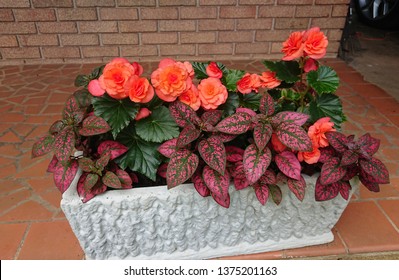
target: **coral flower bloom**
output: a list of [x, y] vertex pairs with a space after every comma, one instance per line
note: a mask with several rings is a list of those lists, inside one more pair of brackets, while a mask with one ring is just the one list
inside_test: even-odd
[[303, 36], [304, 32], [297, 31], [290, 34], [289, 38], [284, 42], [283, 41], [283, 46], [282, 51], [284, 54], [284, 58], [283, 56], [282, 60], [289, 61], [293, 60], [302, 56], [304, 47], [303, 40]]
[[202, 80], [198, 86], [199, 95], [201, 102], [202, 107], [206, 109], [216, 109], [220, 105], [226, 102], [228, 94], [226, 87], [222, 84], [220, 80], [216, 78], [208, 78]]
[[304, 37], [304, 47], [303, 49], [306, 54], [307, 55], [311, 58], [315, 59], [319, 59], [325, 56], [327, 47], [328, 45], [328, 40], [324, 33], [320, 31], [319, 27], [314, 27], [305, 32]]
[[280, 80], [276, 78], [276, 74], [275, 72], [267, 71], [262, 73], [262, 76], [260, 76], [260, 85], [265, 88], [272, 89], [280, 85], [281, 83], [281, 81]]
[[223, 74], [223, 73], [216, 63], [214, 62], [210, 62], [208, 66], [206, 68], [206, 72], [209, 77], [220, 78], [218, 79], [222, 78]]
[[246, 73], [237, 83], [237, 90], [242, 93], [244, 94], [248, 94], [252, 92], [253, 91], [258, 92], [258, 90], [261, 85], [261, 81], [259, 75], [255, 74]]
[[314, 146], [319, 147], [325, 147], [329, 146], [328, 140], [327, 139], [325, 135], [326, 132], [331, 131], [337, 131], [333, 128], [334, 124], [334, 123], [330, 121], [330, 117], [325, 117], [316, 121], [313, 125], [309, 127], [308, 134], [314, 144]]
[[199, 108], [201, 104], [201, 102], [199, 96], [198, 90], [195, 86], [194, 83], [191, 88], [178, 97], [179, 101], [188, 105], [195, 111], [197, 111]]
[[301, 162], [304, 161], [309, 164], [312, 164], [317, 163], [319, 159], [321, 154], [319, 149], [315, 146], [313, 146], [313, 150], [310, 152], [298, 152], [297, 156], [299, 161]]
[[133, 102], [140, 103], [146, 103], [150, 101], [154, 96], [154, 90], [147, 79], [145, 78], [140, 77], [136, 76], [132, 76], [125, 85], [126, 94]]

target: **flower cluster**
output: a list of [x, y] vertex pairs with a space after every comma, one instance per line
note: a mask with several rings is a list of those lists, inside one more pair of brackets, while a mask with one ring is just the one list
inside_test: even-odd
[[[78, 183], [77, 190], [84, 203], [107, 190], [167, 184], [170, 189], [189, 180], [201, 196], [210, 196], [223, 207], [230, 207], [229, 189], [231, 181], [237, 191], [252, 187], [260, 203], [265, 204], [269, 198], [279, 205], [282, 198], [281, 187], [288, 187], [300, 201], [304, 198], [306, 187], [303, 173], [318, 174], [315, 196], [317, 200], [329, 200], [339, 195], [348, 200], [351, 186], [349, 182], [356, 175], [370, 191], [379, 191], [379, 184], [390, 182], [388, 172], [384, 164], [374, 157], [380, 141], [366, 134], [356, 140], [339, 132], [341, 125], [345, 118], [339, 96], [335, 93], [339, 84], [339, 78], [332, 68], [320, 64], [318, 60], [327, 53], [328, 39], [316, 26], [308, 30], [293, 32], [283, 44], [281, 61], [263, 61], [266, 69], [260, 74], [231, 69], [220, 63], [181, 62], [168, 58], [162, 60], [149, 78], [143, 77], [143, 67], [137, 62], [130, 63], [126, 58], [116, 58], [105, 65], [97, 68], [89, 75], [79, 75], [74, 82], [80, 88], [68, 99], [62, 114], [63, 118], [52, 125], [48, 133], [35, 144], [32, 151], [33, 156], [40, 156], [53, 151], [54, 156], [48, 169], [54, 176], [56, 186], [63, 192], [68, 188], [79, 167], [83, 172]], [[80, 152], [80, 156], [74, 156], [76, 151]]]

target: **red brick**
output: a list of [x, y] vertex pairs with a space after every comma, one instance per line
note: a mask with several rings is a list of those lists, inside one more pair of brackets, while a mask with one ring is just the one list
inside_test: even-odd
[[254, 38], [254, 32], [252, 31], [220, 31], [218, 34], [218, 42], [253, 42]]
[[47, 34], [45, 35], [23, 35], [19, 36], [19, 41], [21, 46], [42, 46], [55, 45], [59, 45], [58, 39], [57, 35], [51, 35]]
[[125, 21], [119, 22], [119, 26], [120, 32], [150, 32], [157, 31], [157, 21], [153, 20], [142, 20], [140, 21]]
[[55, 13], [53, 9], [15, 9], [14, 11], [14, 15], [17, 21], [35, 21], [33, 22], [40, 21], [54, 21], [56, 20]]
[[150, 46], [122, 46], [121, 49], [121, 56], [125, 57], [128, 56], [139, 58], [143, 56], [157, 56], [158, 54], [157, 46], [153, 45], [155, 46], [148, 45]]
[[2, 35], [4, 36], [0, 36], [0, 47], [17, 47], [18, 45], [17, 37], [12, 35]]
[[181, 8], [180, 9], [180, 18], [183, 19], [198, 19], [207, 18], [209, 19], [218, 17], [217, 16], [217, 8], [215, 7], [183, 7]]
[[331, 14], [331, 6], [298, 6], [297, 8], [296, 6], [296, 11], [295, 16], [298, 17], [308, 17], [306, 18], [313, 17], [329, 17]]
[[40, 22], [42, 23], [37, 23], [39, 31], [42, 33], [77, 33], [77, 29], [76, 24], [75, 22]]
[[293, 17], [295, 12], [295, 6], [261, 6], [263, 7], [259, 7], [259, 17], [261, 18], [263, 17], [268, 18], [287, 17]]
[[222, 5], [234, 5], [236, 4], [236, 0], [200, 0], [200, 5], [213, 5], [217, 6]]
[[259, 53], [268, 54], [269, 52], [269, 43], [237, 43], [236, 46], [236, 53], [239, 54], [248, 54]]
[[64, 58], [69, 57], [67, 58], [76, 57], [80, 57], [79, 47], [43, 47], [42, 50], [45, 59], [46, 58]]
[[316, 4], [335, 4], [333, 5], [342, 4], [347, 4], [351, 1], [345, 0], [316, 0], [315, 3]]
[[73, 7], [73, 5], [72, 0], [33, 0], [33, 6], [36, 7]]
[[[145, 6], [156, 6], [156, 0], [117, 0], [118, 6], [122, 7], [123, 6], [138, 6], [136, 7]], [[85, 0], [80, 0], [83, 1], [87, 1]], [[97, 0], [92, 0], [95, 1]]]
[[153, 44], [172, 43], [176, 43], [178, 42], [178, 38], [177, 33], [171, 32], [169, 33], [145, 33], [141, 34], [141, 40], [143, 44]]
[[0, 22], [0, 34], [26, 34], [37, 33], [35, 23], [31, 22], [18, 22], [16, 23], [12, 22], [6, 23]]
[[313, 4], [313, 1], [315, 0], [277, 0], [277, 5], [306, 5]]
[[146, 20], [147, 19], [178, 19], [178, 9], [173, 7], [165, 7], [161, 8], [144, 8], [140, 9], [141, 20], [142, 19]]
[[326, 28], [335, 28], [335, 29], [339, 28], [343, 28], [345, 24], [346, 18], [344, 17], [336, 17], [334, 18], [313, 18], [312, 21], [312, 26], [317, 26], [321, 28], [321, 29]]
[[216, 42], [216, 33], [214, 32], [199, 32], [201, 33], [195, 32], [186, 32], [188, 33], [182, 32], [180, 35], [180, 42], [183, 43], [212, 43]]
[[226, 44], [200, 44], [199, 47], [199, 53], [200, 55], [207, 54], [233, 54], [233, 44], [229, 44], [225, 43]]
[[275, 19], [275, 29], [295, 29], [293, 30], [307, 29], [309, 24], [309, 19], [307, 18], [294, 18], [290, 19], [286, 18], [279, 18]]
[[0, 11], [0, 15], [1, 21], [5, 22], [6, 21], [14, 21], [14, 17], [11, 9], [6, 9], [2, 8]]
[[237, 30], [248, 30], [259, 29], [261, 30], [270, 29], [272, 28], [273, 20], [273, 19], [269, 18], [271, 19], [238, 19], [237, 22]]
[[100, 16], [101, 20], [137, 20], [138, 18], [138, 13], [137, 8], [101, 8], [100, 11]]
[[281, 53], [282, 45], [282, 43], [280, 42], [276, 43], [275, 42], [271, 43], [271, 53]]
[[71, 8], [73, 9], [65, 8], [59, 8], [61, 9], [57, 9], [58, 20], [63, 21], [75, 21], [80, 20], [78, 21], [91, 20], [97, 20], [97, 13], [96, 9], [92, 8]]
[[75, 0], [76, 5], [79, 7], [101, 7], [105, 6], [114, 7], [115, 5], [115, 0]]
[[239, 5], [261, 5], [274, 4], [275, 2], [275, 0], [239, 0]]
[[102, 43], [105, 45], [127, 45], [138, 44], [138, 34], [134, 33], [124, 33], [122, 34], [103, 34], [101, 35]]
[[70, 46], [91, 45], [99, 45], [99, 39], [97, 34], [62, 34], [61, 37], [61, 41], [62, 45], [66, 46]]
[[195, 6], [196, 4], [196, 0], [159, 0], [159, 5], [162, 6]]
[[252, 6], [247, 6], [249, 7], [222, 7], [220, 8], [220, 12], [219, 14], [220, 18], [255, 18], [256, 14], [256, 7]]
[[119, 56], [119, 50], [117, 46], [113, 47], [109, 46], [100, 46], [96, 47], [82, 47], [83, 58], [84, 57], [103, 57], [107, 56], [114, 57]]
[[25, 48], [5, 48], [1, 49], [1, 51], [3, 58], [9, 59], [10, 58], [40, 58], [40, 55], [39, 48], [33, 47], [27, 47]]
[[333, 9], [332, 14], [333, 17], [343, 17], [347, 16], [348, 12], [348, 5], [333, 5]]
[[116, 21], [95, 21], [91, 22], [79, 22], [80, 31], [83, 33], [107, 33], [118, 32], [117, 23]]
[[263, 41], [267, 42], [276, 41], [284, 41], [288, 38], [290, 34], [290, 30], [277, 30], [279, 31], [273, 30], [257, 30], [256, 33], [255, 40], [258, 41]]
[[160, 31], [195, 31], [196, 29], [196, 21], [194, 20], [163, 20], [159, 21], [159, 27]]
[[196, 51], [196, 49], [195, 45], [189, 44], [191, 45], [179, 45], [173, 44], [175, 45], [161, 45], [160, 48], [160, 54], [161, 56], [178, 55], [195, 55]]
[[17, 8], [30, 7], [30, 1], [28, 0], [22, 0], [18, 1], [12, 0], [2, 0], [1, 3], [1, 8]]
[[198, 23], [198, 29], [201, 31], [222, 30], [234, 30], [235, 23], [233, 19], [217, 19], [215, 20], [200, 20]]
[[328, 30], [327, 36], [329, 40], [341, 40], [343, 31], [341, 30], [343, 29], [336, 29], [332, 30]]

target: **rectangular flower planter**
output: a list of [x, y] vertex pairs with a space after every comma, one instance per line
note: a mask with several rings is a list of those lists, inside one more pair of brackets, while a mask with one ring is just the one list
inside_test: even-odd
[[330, 201], [316, 202], [314, 196], [316, 177], [305, 177], [307, 185], [305, 198], [301, 203], [286, 186], [281, 186], [283, 197], [281, 204], [277, 206], [270, 199], [264, 206], [259, 203], [252, 188], [237, 191], [230, 185], [231, 204], [229, 209], [221, 207], [211, 197], [201, 198], [192, 185], [187, 184], [168, 190], [166, 186], [109, 191], [94, 198], [85, 204], [81, 202], [76, 190], [77, 181], [80, 174], [80, 170], [72, 185], [63, 195], [61, 206], [88, 259], [201, 259], [271, 251], [321, 244], [331, 242], [334, 238], [331, 230], [338, 220], [348, 203], [339, 195]]

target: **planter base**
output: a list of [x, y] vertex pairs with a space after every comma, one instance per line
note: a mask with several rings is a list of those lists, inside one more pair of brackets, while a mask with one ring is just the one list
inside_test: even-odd
[[263, 252], [321, 244], [330, 242], [334, 239], [331, 229], [337, 222], [348, 202], [339, 196], [329, 201], [316, 202], [314, 196], [315, 178], [306, 176], [307, 186], [304, 201], [299, 201], [285, 185], [281, 186], [283, 197], [281, 204], [277, 206], [270, 199], [264, 206], [259, 203], [252, 188], [236, 191], [232, 185], [230, 189], [231, 203], [228, 209], [219, 206], [211, 197], [201, 198], [191, 184], [183, 185], [170, 190], [165, 187], [153, 187], [116, 191], [110, 191], [96, 197], [83, 205], [76, 191], [77, 178], [72, 184], [70, 188], [64, 193], [61, 206], [88, 259], [201, 259]]

